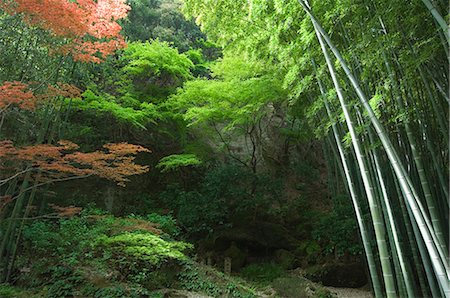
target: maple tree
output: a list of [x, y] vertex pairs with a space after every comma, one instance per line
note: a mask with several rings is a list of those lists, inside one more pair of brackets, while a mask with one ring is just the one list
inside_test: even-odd
[[81, 98], [81, 90], [75, 86], [70, 84], [59, 82], [54, 86], [50, 85], [40, 94], [34, 94], [30, 88], [29, 84], [16, 81], [8, 82], [10, 81], [5, 81], [0, 87], [0, 113], [6, 110], [11, 106], [15, 105], [24, 110], [34, 110], [39, 102], [42, 102], [59, 96], [66, 98]]
[[20, 108], [29, 110], [34, 109], [36, 101], [35, 95], [28, 89], [28, 85], [17, 81], [11, 82], [4, 82], [0, 87], [0, 111], [6, 110], [10, 106], [14, 104], [19, 106]]
[[13, 170], [17, 171], [17, 168], [31, 167], [39, 170], [39, 180], [45, 181], [51, 179], [59, 179], [70, 175], [82, 177], [94, 175], [114, 181], [120, 186], [124, 186], [128, 176], [144, 173], [148, 171], [148, 167], [139, 165], [134, 163], [135, 155], [139, 152], [149, 152], [149, 150], [141, 146], [124, 143], [103, 145], [105, 150], [85, 153], [76, 151], [79, 147], [75, 144], [69, 141], [60, 141], [57, 145], [47, 144], [40, 144], [21, 147], [15, 147], [11, 141], [0, 141], [0, 169], [4, 172], [8, 172], [11, 161], [14, 165]]
[[68, 0], [16, 0], [14, 1], [1, 1], [0, 8], [11, 15], [21, 14], [25, 22], [32, 26], [38, 26], [50, 31], [53, 35], [67, 39], [68, 43], [56, 51], [65, 54], [70, 54], [76, 61], [100, 63], [106, 56], [112, 54], [115, 50], [125, 47], [125, 42], [123, 38], [120, 34], [122, 28], [116, 21], [125, 18], [130, 7], [126, 5], [124, 0], [100, 0], [96, 1], [90, 0], [66, 1]]
[[49, 85], [46, 90], [44, 94], [43, 93], [42, 98], [50, 98], [54, 97], [59, 96], [66, 98], [80, 98], [81, 96], [82, 91], [74, 85], [60, 82], [58, 82], [55, 86]]

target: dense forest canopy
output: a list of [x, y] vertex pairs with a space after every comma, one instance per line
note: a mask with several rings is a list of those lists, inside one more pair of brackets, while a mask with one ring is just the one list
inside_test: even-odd
[[449, 232], [449, 53], [450, 37], [448, 0], [385, 1], [313, 0], [1, 0], [0, 15], [0, 297], [336, 297], [450, 297]]

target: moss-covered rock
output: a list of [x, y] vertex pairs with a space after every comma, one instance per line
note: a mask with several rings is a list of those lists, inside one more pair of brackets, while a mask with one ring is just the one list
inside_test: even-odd
[[331, 292], [321, 286], [314, 283], [300, 276], [290, 275], [291, 276], [282, 277], [275, 280], [272, 285], [276, 292], [279, 297], [288, 298], [332, 298], [333, 296]]

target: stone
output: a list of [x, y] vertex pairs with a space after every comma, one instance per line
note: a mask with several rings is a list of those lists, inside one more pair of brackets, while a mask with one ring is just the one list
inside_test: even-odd
[[231, 260], [231, 270], [233, 271], [237, 271], [241, 269], [245, 263], [245, 261], [247, 257], [247, 253], [244, 251], [238, 248], [235, 242], [232, 242], [232, 243], [228, 249], [224, 252], [224, 257], [226, 258], [230, 258]]

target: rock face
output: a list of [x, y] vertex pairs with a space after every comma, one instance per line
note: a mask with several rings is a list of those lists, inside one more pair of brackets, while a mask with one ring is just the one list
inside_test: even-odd
[[305, 276], [310, 279], [316, 282], [320, 282], [326, 286], [338, 287], [353, 288], [358, 288], [364, 286], [367, 282], [367, 278], [366, 273], [362, 264], [358, 263], [352, 263], [348, 264], [342, 263], [338, 263], [334, 264], [327, 264], [307, 271]]
[[240, 247], [245, 247], [259, 249], [267, 249], [271, 250], [282, 249], [291, 250], [297, 246], [299, 241], [292, 237], [290, 231], [281, 225], [273, 223], [263, 222], [258, 222], [249, 224], [244, 227], [236, 227], [219, 232], [216, 234], [214, 242], [214, 249], [217, 251], [223, 250], [228, 248], [233, 241]]

